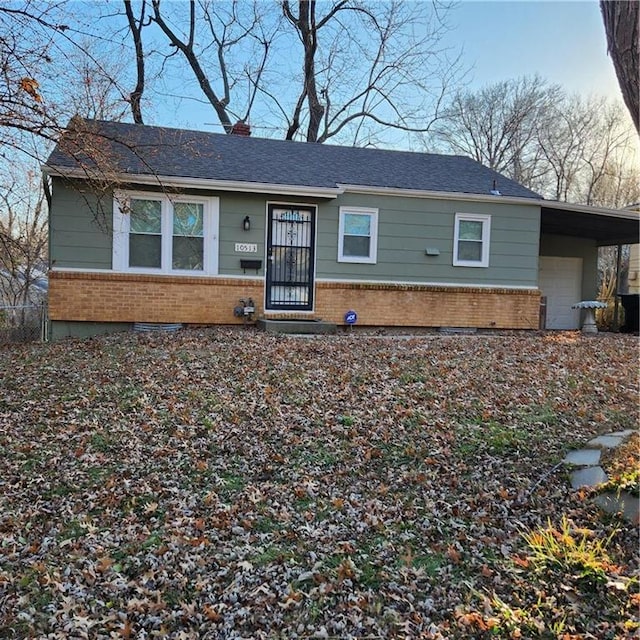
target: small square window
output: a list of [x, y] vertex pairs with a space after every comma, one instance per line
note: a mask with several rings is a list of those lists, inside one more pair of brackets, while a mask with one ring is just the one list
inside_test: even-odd
[[355, 207], [341, 207], [340, 212], [339, 223], [338, 262], [375, 263], [377, 258], [377, 234], [378, 210]]
[[453, 257], [453, 266], [489, 267], [490, 229], [490, 215], [462, 214], [458, 213], [455, 217]]

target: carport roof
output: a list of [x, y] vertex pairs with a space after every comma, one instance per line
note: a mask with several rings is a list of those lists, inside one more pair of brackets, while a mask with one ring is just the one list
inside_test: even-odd
[[593, 207], [553, 201], [541, 201], [541, 234], [553, 234], [594, 239], [599, 246], [623, 244], [634, 244], [640, 242], [640, 212], [629, 210], [618, 210]]

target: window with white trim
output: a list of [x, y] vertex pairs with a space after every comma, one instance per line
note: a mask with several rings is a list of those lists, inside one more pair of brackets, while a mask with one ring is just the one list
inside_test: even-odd
[[338, 262], [376, 263], [377, 257], [377, 243], [378, 209], [374, 209], [358, 207], [340, 207], [339, 217]]
[[491, 216], [487, 215], [456, 213], [455, 218], [454, 233], [453, 266], [488, 267], [490, 250], [490, 226]]
[[204, 274], [216, 274], [218, 266], [218, 199], [193, 196], [168, 197], [160, 194], [139, 192], [118, 193], [114, 199], [113, 232], [113, 269], [119, 271], [129, 271], [141, 273]]

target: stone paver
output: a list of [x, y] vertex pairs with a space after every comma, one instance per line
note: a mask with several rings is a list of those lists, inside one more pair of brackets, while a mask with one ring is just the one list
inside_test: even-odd
[[622, 436], [606, 435], [602, 435], [593, 439], [588, 442], [588, 446], [591, 447], [614, 448], [618, 446], [626, 439]]
[[621, 437], [626, 439], [634, 433], [635, 433], [635, 430], [631, 429], [627, 429], [622, 431], [614, 432], [608, 434], [606, 435], [617, 437]]
[[601, 453], [601, 449], [581, 449], [568, 452], [563, 462], [567, 464], [578, 466], [591, 466], [596, 465], [600, 462]]
[[596, 504], [607, 513], [613, 514], [620, 513], [627, 520], [636, 525], [640, 524], [640, 499], [626, 492], [621, 492], [620, 494], [606, 493], [598, 495], [595, 499]]
[[584, 487], [593, 487], [605, 483], [608, 479], [606, 474], [602, 468], [598, 466], [589, 466], [571, 473], [570, 478], [572, 488], [577, 489]]
[[[582, 467], [571, 472], [570, 481], [573, 489], [579, 489], [584, 487], [593, 488], [606, 483], [609, 479], [603, 469], [599, 465], [602, 449], [614, 448], [624, 443], [635, 431], [628, 429], [601, 435], [589, 441], [584, 449], [569, 451], [562, 462], [567, 465]], [[605, 492], [595, 497], [595, 503], [607, 513], [620, 514], [627, 520], [636, 525], [640, 524], [640, 499], [624, 491], [619, 493]]]

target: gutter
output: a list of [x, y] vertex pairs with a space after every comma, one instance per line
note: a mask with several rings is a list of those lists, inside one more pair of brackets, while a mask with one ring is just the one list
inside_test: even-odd
[[146, 185], [183, 189], [187, 188], [207, 190], [286, 195], [327, 198], [335, 198], [343, 193], [342, 188], [315, 187], [300, 185], [289, 185], [240, 181], [220, 180], [174, 176], [118, 173], [112, 175], [75, 168], [70, 168], [47, 165], [43, 165], [42, 170], [46, 175], [72, 179], [82, 179], [86, 180], [97, 179], [103, 181], [111, 179], [127, 184]]
[[475, 202], [501, 203], [514, 204], [521, 204], [537, 206], [544, 206], [544, 200], [532, 197], [501, 196], [461, 192], [450, 192], [427, 190], [418, 190], [390, 187], [382, 187], [342, 184], [338, 182], [338, 187], [345, 193], [351, 193], [367, 195], [381, 195], [410, 197], [426, 199], [455, 200], [463, 200]]

